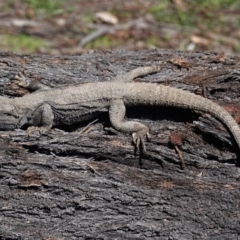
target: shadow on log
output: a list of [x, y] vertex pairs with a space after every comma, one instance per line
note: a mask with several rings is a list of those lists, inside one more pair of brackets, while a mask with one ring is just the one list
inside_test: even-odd
[[[107, 114], [102, 114], [97, 121], [81, 132], [90, 122], [68, 127], [52, 129], [41, 135], [37, 134], [28, 136], [25, 130], [0, 131], [0, 239], [218, 239], [238, 239], [240, 232], [240, 169], [236, 165], [236, 154], [238, 150], [233, 144], [233, 140], [222, 124], [208, 114], [173, 108], [136, 107], [127, 109], [127, 118], [135, 119], [149, 126], [151, 130], [151, 141], [147, 143], [148, 154], [142, 156], [143, 166], [139, 167], [139, 153], [134, 154], [134, 149], [130, 135], [119, 133], [111, 129]], [[162, 62], [164, 69], [158, 73], [133, 80], [157, 83], [176, 87], [204, 96], [224, 107], [239, 123], [240, 119], [240, 56], [223, 56], [213, 53], [187, 53], [162, 50], [132, 51], [108, 51], [89, 54], [68, 56], [54, 56], [16, 55], [9, 53], [0, 53], [0, 95], [14, 97], [29, 94], [27, 90], [16, 85], [12, 79], [18, 73], [24, 70], [28, 77], [42, 84], [52, 87], [77, 84], [86, 82], [109, 81], [111, 77], [123, 73], [140, 66], [151, 66]]]

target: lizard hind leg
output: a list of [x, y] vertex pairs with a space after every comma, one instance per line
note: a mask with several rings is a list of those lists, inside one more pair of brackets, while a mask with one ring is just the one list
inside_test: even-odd
[[146, 152], [145, 139], [145, 137], [149, 138], [149, 128], [145, 125], [135, 121], [127, 121], [124, 119], [126, 110], [123, 100], [117, 99], [116, 100], [112, 100], [110, 105], [109, 112], [110, 121], [113, 127], [119, 131], [132, 133], [133, 141], [137, 150], [138, 150], [141, 145], [143, 152]]

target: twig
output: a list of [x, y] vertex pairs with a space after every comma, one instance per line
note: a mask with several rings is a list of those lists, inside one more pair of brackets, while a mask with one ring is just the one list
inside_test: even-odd
[[178, 154], [180, 159], [181, 159], [181, 168], [184, 169], [185, 169], [185, 163], [182, 153], [178, 147], [179, 146], [174, 145], [175, 149]]
[[97, 119], [96, 119], [90, 123], [81, 130], [80, 133], [84, 133], [89, 127], [90, 126], [97, 121], [99, 120]]
[[108, 33], [114, 33], [116, 30], [127, 29], [133, 26], [135, 26], [143, 23], [146, 24], [146, 18], [144, 17], [140, 17], [140, 18], [133, 20], [130, 21], [126, 23], [114, 25], [115, 26], [100, 25], [102, 26], [94, 25], [90, 25], [90, 27], [95, 28], [97, 28], [97, 30], [91, 33], [82, 39], [79, 44], [80, 47], [83, 47], [88, 43]]

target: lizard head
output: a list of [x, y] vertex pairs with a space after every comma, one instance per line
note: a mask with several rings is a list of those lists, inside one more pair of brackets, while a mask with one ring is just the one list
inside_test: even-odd
[[14, 105], [9, 98], [0, 96], [0, 130], [11, 130], [15, 129], [19, 119], [18, 115], [16, 113], [16, 109]]

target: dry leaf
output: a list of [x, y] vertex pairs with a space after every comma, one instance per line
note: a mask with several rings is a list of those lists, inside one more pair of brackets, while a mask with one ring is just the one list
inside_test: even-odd
[[205, 38], [194, 35], [193, 34], [190, 38], [191, 42], [192, 42], [198, 45], [203, 45], [208, 46], [209, 44], [209, 40]]
[[119, 22], [117, 17], [112, 14], [108, 12], [99, 12], [95, 14], [94, 19], [97, 22], [105, 23], [113, 25], [118, 24], [118, 22]]

